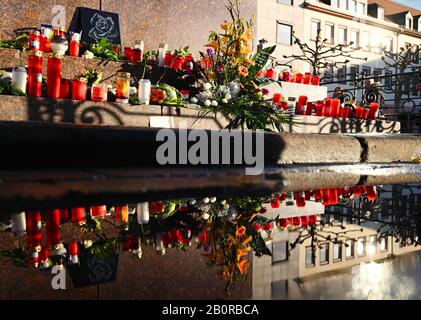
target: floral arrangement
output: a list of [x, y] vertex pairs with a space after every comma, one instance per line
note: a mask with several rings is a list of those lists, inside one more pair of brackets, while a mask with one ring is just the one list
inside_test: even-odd
[[191, 102], [201, 105], [205, 111], [200, 115], [205, 116], [210, 112], [220, 113], [229, 120], [228, 129], [242, 128], [271, 130], [271, 126], [282, 132], [282, 126], [287, 120], [283, 110], [278, 108], [271, 100], [264, 97], [270, 92], [262, 87], [275, 80], [258, 78], [257, 74], [265, 67], [276, 46], [266, 48], [251, 56], [250, 42], [253, 38], [252, 27], [252, 22], [240, 17], [239, 0], [229, 2], [227, 7], [232, 19], [221, 24], [222, 33], [212, 32], [209, 37], [208, 49], [206, 53], [201, 53], [201, 60], [194, 70], [198, 79], [192, 91], [196, 90], [196, 94], [192, 97]]

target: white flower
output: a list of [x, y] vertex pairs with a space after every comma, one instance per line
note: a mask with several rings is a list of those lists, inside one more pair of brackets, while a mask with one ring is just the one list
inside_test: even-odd
[[220, 101], [224, 104], [227, 104], [228, 102], [228, 100], [224, 98], [225, 99], [223, 99]]
[[204, 103], [205, 106], [210, 106], [211, 105], [211, 101], [210, 100], [206, 100]]
[[202, 201], [206, 204], [210, 202], [210, 199], [207, 197], [203, 198]]
[[222, 200], [221, 199], [220, 204], [224, 205], [226, 202], [226, 200]]
[[203, 214], [202, 218], [205, 220], [207, 220], [211, 217], [210, 216], [208, 213], [204, 213], [206, 214]]
[[216, 202], [217, 198], [215, 197], [211, 197], [210, 199], [210, 203], [212, 203]]
[[135, 87], [130, 87], [130, 95], [136, 95], [137, 93], [137, 88]]
[[196, 97], [192, 97], [190, 100], [190, 102], [194, 104], [198, 103], [198, 99]]
[[223, 206], [225, 210], [228, 210], [230, 208], [229, 204], [225, 203]]
[[196, 200], [194, 199], [188, 201], [189, 205], [194, 206], [196, 204]]
[[205, 83], [203, 87], [204, 87], [205, 90], [210, 90], [212, 87], [213, 86], [209, 83]]
[[218, 106], [218, 102], [214, 100], [214, 101], [211, 102], [211, 105], [215, 107]]
[[225, 96], [225, 99], [230, 100], [232, 98], [231, 94], [227, 93]]

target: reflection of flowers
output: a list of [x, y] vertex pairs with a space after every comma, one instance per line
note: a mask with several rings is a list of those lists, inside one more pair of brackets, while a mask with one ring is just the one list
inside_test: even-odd
[[108, 39], [109, 40], [117, 37], [117, 32], [114, 27], [115, 27], [115, 23], [111, 17], [105, 17], [97, 13], [91, 18], [90, 22], [92, 27], [90, 31], [89, 32], [89, 36], [94, 39], [97, 40], [104, 38]]
[[87, 264], [88, 264], [90, 270], [89, 272], [89, 276], [90, 280], [94, 282], [108, 280], [110, 277], [112, 273], [110, 266], [99, 259], [96, 258], [98, 257], [93, 256], [92, 258], [88, 260]]

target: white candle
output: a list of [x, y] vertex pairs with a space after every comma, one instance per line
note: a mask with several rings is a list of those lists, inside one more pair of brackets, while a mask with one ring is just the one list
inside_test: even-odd
[[26, 217], [24, 212], [20, 212], [22, 213], [12, 215], [12, 232], [19, 236], [24, 235], [26, 232]]
[[158, 51], [158, 66], [162, 66], [161, 67], [165, 65], [165, 57], [166, 53], [168, 50], [168, 45], [166, 44], [160, 44]]
[[151, 88], [151, 84], [150, 80], [146, 79], [141, 79], [139, 82], [138, 97], [141, 104], [149, 105], [150, 101]]
[[143, 202], [145, 203], [141, 203], [137, 204], [137, 220], [139, 224], [147, 224], [149, 221], [149, 203], [147, 202]]
[[25, 67], [17, 67], [13, 70], [12, 79], [12, 85], [19, 89], [24, 93], [26, 93], [27, 81], [27, 72]]

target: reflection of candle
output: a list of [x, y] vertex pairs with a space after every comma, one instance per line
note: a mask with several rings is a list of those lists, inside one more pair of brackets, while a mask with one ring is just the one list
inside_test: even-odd
[[308, 99], [307, 96], [299, 96], [296, 109], [297, 114], [304, 114], [303, 106], [306, 104]]
[[26, 217], [24, 212], [20, 212], [22, 213], [14, 214], [12, 216], [12, 232], [19, 236], [24, 235], [26, 232]]
[[323, 199], [323, 195], [322, 190], [316, 190], [314, 191], [315, 201], [317, 202], [321, 202]]
[[147, 202], [143, 202], [145, 203], [141, 203], [137, 204], [137, 220], [139, 224], [145, 224], [149, 223], [149, 203]]
[[69, 219], [68, 209], [61, 209], [59, 210], [60, 214], [60, 221], [63, 225], [63, 223], [67, 223]]
[[306, 111], [305, 110], [305, 115], [311, 115], [314, 108], [315, 107], [313, 103], [311, 102], [307, 102]]
[[355, 109], [355, 117], [359, 119], [363, 118], [363, 110], [365, 109], [359, 106], [358, 105]]
[[59, 244], [60, 240], [60, 211], [57, 209], [53, 210], [47, 210], [46, 213], [46, 223], [47, 239], [47, 243], [51, 245]]
[[318, 101], [316, 104], [316, 116], [323, 116], [324, 108], [324, 102], [322, 101]]
[[355, 186], [354, 188], [353, 186], [353, 194], [355, 198], [357, 198], [361, 196], [361, 190], [359, 186]]
[[338, 194], [337, 189], [333, 189], [335, 188], [329, 190], [329, 205], [334, 205], [338, 203]]
[[72, 208], [71, 213], [72, 217], [72, 221], [73, 223], [77, 223], [84, 222], [85, 220], [85, 208], [83, 207], [79, 208]]
[[42, 225], [41, 224], [41, 215], [40, 211], [33, 211], [31, 212], [27, 212], [26, 217], [26, 228], [28, 233], [31, 233], [41, 230]]
[[117, 206], [115, 207], [116, 221], [118, 223], [123, 223], [123, 224], [128, 222], [128, 205], [124, 205], [126, 206]]
[[73, 264], [77, 264], [79, 262], [78, 255], [78, 243], [76, 242], [71, 242], [69, 245], [69, 255], [71, 260]]
[[377, 118], [377, 114], [379, 109], [379, 104], [374, 102], [370, 104], [370, 107], [367, 119], [375, 120]]
[[366, 187], [367, 195], [367, 199], [370, 201], [375, 201], [377, 198], [376, 187], [372, 186], [368, 186]]
[[339, 113], [340, 104], [340, 100], [338, 99], [332, 99], [331, 102], [329, 114], [330, 117], [338, 117]]
[[362, 118], [365, 119], [367, 119], [368, 118], [369, 110], [364, 108], [363, 109], [362, 114]]
[[332, 98], [327, 98], [323, 101], [325, 102], [323, 112], [323, 116], [327, 116], [326, 117], [330, 115], [330, 109], [332, 101]]
[[310, 73], [305, 73], [303, 81], [303, 84], [309, 85], [311, 82], [312, 78], [312, 74]]

